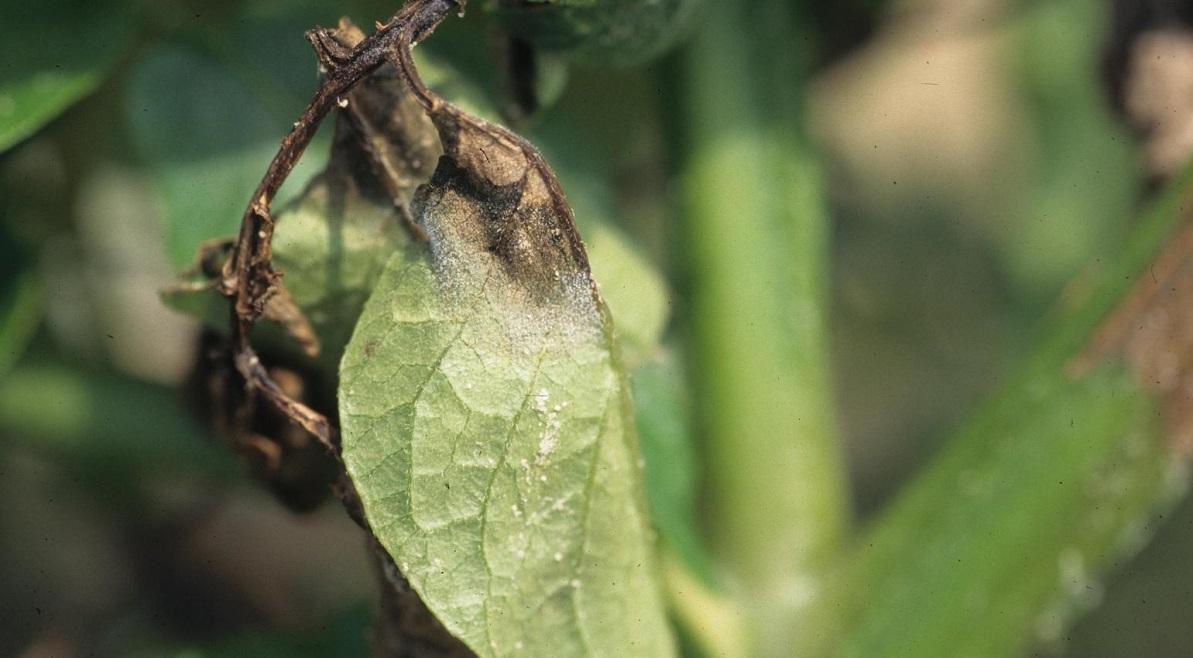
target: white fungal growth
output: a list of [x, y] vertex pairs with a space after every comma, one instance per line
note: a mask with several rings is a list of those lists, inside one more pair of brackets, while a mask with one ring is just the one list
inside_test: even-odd
[[538, 461], [541, 465], [546, 459], [554, 451], [558, 444], [557, 430], [552, 432], [549, 426], [538, 446]]
[[554, 452], [558, 445], [560, 432], [562, 428], [562, 422], [560, 418], [560, 413], [567, 403], [557, 404], [548, 408], [549, 392], [542, 388], [536, 396], [536, 410], [545, 417], [545, 427], [538, 446], [536, 465], [543, 466], [546, 462], [548, 457]]

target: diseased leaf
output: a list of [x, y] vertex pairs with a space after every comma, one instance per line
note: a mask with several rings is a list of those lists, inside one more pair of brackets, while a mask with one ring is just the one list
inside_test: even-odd
[[340, 413], [344, 459], [374, 532], [423, 599], [449, 630], [482, 656], [669, 656], [675, 652], [657, 587], [651, 534], [643, 500], [640, 457], [623, 376], [615, 358], [608, 318], [589, 274], [587, 258], [552, 173], [533, 149], [511, 134], [441, 103], [432, 112], [447, 154], [415, 203], [431, 249], [414, 246], [392, 257], [366, 306], [341, 364]]
[[[7, 2], [0, 16], [0, 33], [4, 45], [0, 61], [0, 152], [31, 135], [70, 106], [97, 88], [131, 39], [133, 22], [128, 12], [120, 4], [91, 0], [47, 0], [43, 2]], [[70, 16], [70, 25], [61, 24], [64, 16]], [[72, 25], [87, 28], [74, 29]]]
[[[313, 180], [301, 198], [280, 213], [274, 243], [275, 262], [285, 274], [285, 284], [301, 310], [307, 314], [323, 347], [320, 363], [334, 369], [368, 295], [390, 255], [410, 241], [391, 203], [373, 196], [365, 196], [330, 169]], [[589, 255], [614, 320], [620, 348], [629, 372], [647, 360], [658, 347], [669, 312], [669, 294], [660, 274], [633, 248], [624, 232], [607, 223], [590, 223]], [[204, 320], [212, 329], [227, 329], [227, 301], [199, 278], [190, 285], [172, 287], [163, 293], [164, 302], [174, 309]], [[284, 341], [268, 324], [260, 326], [265, 342], [277, 346]]]
[[493, 12], [511, 32], [546, 50], [567, 52], [581, 59], [603, 64], [630, 65], [662, 53], [681, 34], [700, 4], [700, 0], [498, 0], [492, 4]]

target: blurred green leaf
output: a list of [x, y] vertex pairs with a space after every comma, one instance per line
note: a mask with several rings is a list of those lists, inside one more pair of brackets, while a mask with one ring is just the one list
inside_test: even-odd
[[31, 261], [22, 251], [6, 226], [0, 224], [0, 380], [15, 365], [33, 336], [43, 314], [43, 293], [40, 278]]
[[223, 478], [236, 471], [230, 458], [179, 408], [173, 391], [110, 372], [93, 372], [63, 364], [30, 365], [19, 367], [0, 380], [0, 438], [56, 458], [99, 480], [119, 482], [135, 481], [138, 474], [194, 473]]
[[[126, 104], [126, 116], [136, 145], [152, 172], [166, 210], [166, 247], [171, 263], [180, 268], [192, 262], [199, 246], [207, 240], [235, 234], [248, 201], [291, 124], [301, 111], [301, 105], [270, 103], [261, 86], [240, 81], [226, 66], [193, 50], [165, 44], [151, 50], [133, 71]], [[313, 145], [287, 184], [279, 204], [291, 197], [326, 160], [326, 141]], [[303, 62], [309, 66], [312, 90], [316, 81], [313, 54]], [[293, 108], [292, 113], [283, 115], [277, 104]]]
[[42, 316], [42, 288], [40, 280], [35, 271], [29, 269], [10, 274], [5, 273], [0, 280], [0, 377], [6, 375], [20, 357], [31, 339]]
[[201, 646], [174, 650], [145, 650], [132, 652], [127, 658], [364, 658], [371, 654], [368, 640], [371, 614], [363, 607], [339, 615], [318, 632], [309, 634], [251, 633]]
[[652, 357], [657, 350], [670, 314], [669, 291], [660, 274], [633, 248], [625, 234], [605, 221], [596, 221], [592, 218], [587, 223], [587, 230], [583, 232], [595, 278], [612, 315], [619, 346], [628, 371], [632, 371]]
[[1063, 0], [1032, 5], [1016, 20], [1012, 34], [1016, 48], [1019, 90], [1032, 114], [1033, 124], [1026, 127], [1038, 145], [1029, 175], [1030, 189], [1014, 212], [1014, 227], [1002, 234], [1009, 273], [1019, 292], [1041, 307], [1050, 302], [1067, 281], [1087, 263], [1091, 254], [1112, 255], [1125, 236], [1127, 225], [1122, 219], [1131, 215], [1139, 191], [1140, 167], [1130, 131], [1112, 114], [1098, 67], [1109, 13], [1100, 5], [1082, 0]]
[[591, 63], [625, 65], [637, 63], [661, 53], [677, 39], [689, 25], [702, 0], [498, 0], [487, 5], [509, 31], [546, 50], [565, 52]]
[[97, 0], [46, 0], [41, 2], [7, 2], [0, 14], [0, 129], [0, 151], [4, 151], [32, 134], [73, 104], [97, 88], [111, 70], [120, 55], [130, 44], [135, 22], [124, 4]]

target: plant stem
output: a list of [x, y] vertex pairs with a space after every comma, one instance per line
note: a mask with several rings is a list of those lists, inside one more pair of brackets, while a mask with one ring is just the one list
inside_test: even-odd
[[731, 590], [737, 590], [751, 615], [752, 656], [799, 656], [800, 619], [818, 590], [822, 572], [841, 544], [849, 518], [843, 462], [833, 414], [826, 327], [827, 223], [818, 168], [800, 129], [802, 65], [797, 28], [788, 2], [768, 0], [753, 2], [714, 2], [687, 52], [683, 74], [686, 121], [682, 226], [690, 305], [697, 412], [706, 445], [710, 542]]
[[719, 658], [747, 658], [749, 642], [745, 633], [745, 626], [739, 606], [710, 590], [696, 578], [678, 556], [665, 551], [661, 554], [661, 567], [665, 591], [676, 620], [694, 644], [707, 656]]

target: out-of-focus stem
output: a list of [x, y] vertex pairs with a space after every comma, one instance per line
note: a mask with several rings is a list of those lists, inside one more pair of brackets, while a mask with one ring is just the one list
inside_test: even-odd
[[842, 455], [835, 425], [828, 362], [826, 319], [827, 266], [826, 259], [827, 222], [819, 170], [800, 129], [802, 68], [798, 27], [787, 1], [713, 2], [685, 53], [683, 76], [683, 254], [688, 276], [688, 321], [692, 331], [697, 414], [706, 447], [708, 528], [712, 547], [729, 587], [741, 600], [750, 615], [751, 656], [799, 656], [799, 640], [820, 623], [810, 618], [824, 569], [840, 547], [849, 519]]
[[749, 643], [743, 611], [735, 602], [711, 590], [693, 575], [677, 556], [663, 551], [661, 562], [664, 587], [668, 602], [678, 623], [703, 655], [718, 658], [747, 658]]

